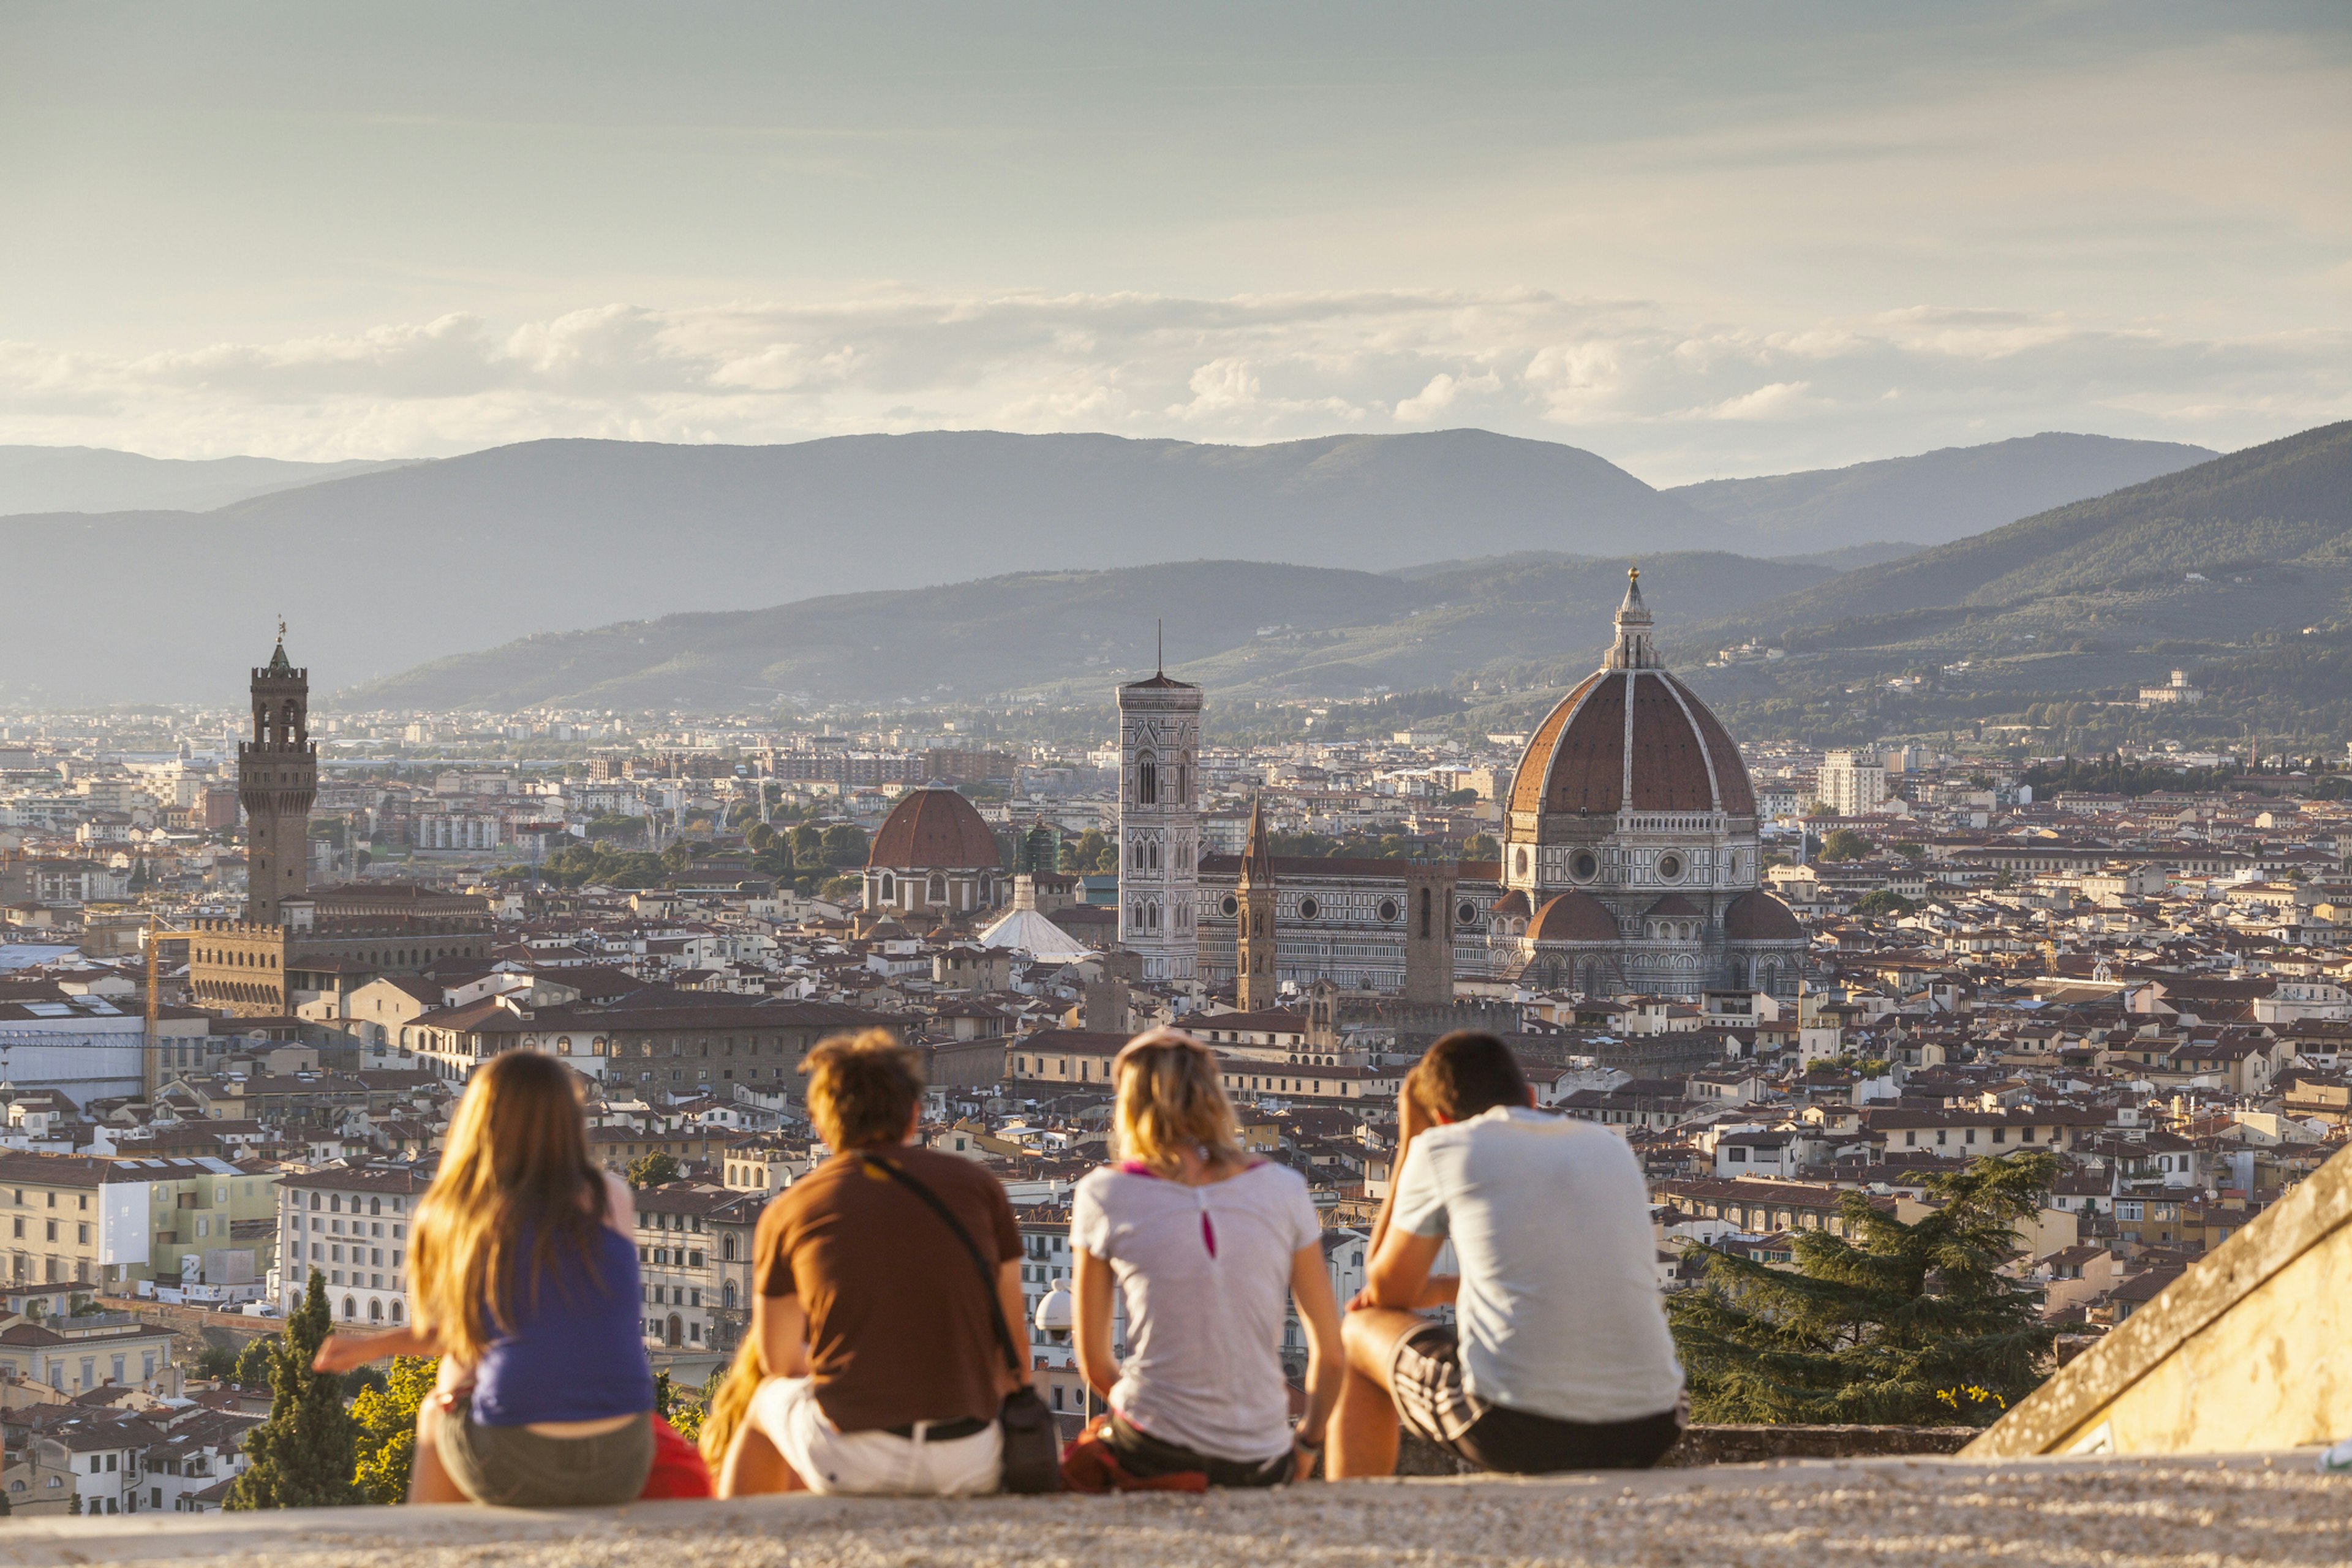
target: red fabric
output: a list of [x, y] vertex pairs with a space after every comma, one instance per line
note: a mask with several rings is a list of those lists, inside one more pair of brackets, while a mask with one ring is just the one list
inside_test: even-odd
[[655, 1440], [655, 1459], [646, 1482], [640, 1494], [640, 1500], [672, 1499], [708, 1499], [714, 1495], [713, 1480], [699, 1449], [682, 1436], [657, 1415], [653, 1419]]
[[1208, 1475], [1200, 1471], [1179, 1472], [1154, 1478], [1137, 1478], [1125, 1471], [1106, 1438], [1109, 1425], [1108, 1415], [1065, 1447], [1062, 1462], [1064, 1485], [1072, 1491], [1092, 1494], [1134, 1491], [1202, 1493], [1209, 1489]]

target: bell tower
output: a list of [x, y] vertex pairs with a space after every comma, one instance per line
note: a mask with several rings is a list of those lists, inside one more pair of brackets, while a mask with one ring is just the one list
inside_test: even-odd
[[1202, 695], [1200, 687], [1170, 679], [1162, 670], [1149, 679], [1117, 689], [1121, 762], [1118, 823], [1120, 944], [1141, 956], [1144, 980], [1190, 980], [1198, 965], [1197, 893], [1199, 752]]
[[282, 924], [281, 906], [287, 900], [307, 898], [308, 817], [316, 794], [317, 751], [307, 731], [308, 669], [291, 667], [283, 647], [284, 623], [279, 622], [279, 639], [267, 666], [251, 670], [252, 739], [238, 745], [237, 796], [247, 816], [248, 889], [245, 917], [249, 923]]
[[1236, 890], [1239, 903], [1236, 963], [1236, 1005], [1245, 1013], [1279, 1006], [1276, 910], [1276, 891], [1271, 855], [1263, 823], [1261, 803], [1255, 799]]

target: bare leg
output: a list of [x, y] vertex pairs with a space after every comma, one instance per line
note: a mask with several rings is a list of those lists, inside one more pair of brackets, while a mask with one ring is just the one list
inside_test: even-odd
[[804, 1491], [807, 1484], [764, 1434], [748, 1420], [739, 1425], [723, 1457], [716, 1493], [722, 1499], [761, 1494]]
[[1388, 1381], [1396, 1343], [1405, 1335], [1425, 1325], [1426, 1320], [1412, 1312], [1370, 1307], [1349, 1312], [1342, 1321], [1342, 1341], [1346, 1351], [1347, 1373], [1332, 1415], [1326, 1460], [1326, 1475], [1333, 1480], [1393, 1474], [1400, 1443], [1400, 1428]]
[[412, 1461], [408, 1500], [411, 1504], [460, 1503], [471, 1500], [457, 1485], [439, 1458], [434, 1433], [439, 1414], [436, 1400], [428, 1399], [420, 1411], [415, 1434], [415, 1445]]

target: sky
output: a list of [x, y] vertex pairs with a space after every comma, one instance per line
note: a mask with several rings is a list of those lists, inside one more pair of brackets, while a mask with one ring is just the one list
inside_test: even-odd
[[1590, 447], [1655, 484], [1819, 467], [2059, 428], [2238, 447], [2352, 415], [2352, 16], [2343, 4], [1720, 5], [636, 5], [0, 4], [0, 443], [105, 445], [164, 457], [433, 457], [548, 436], [746, 443], [938, 427], [1077, 430], [1232, 443], [1472, 426]]

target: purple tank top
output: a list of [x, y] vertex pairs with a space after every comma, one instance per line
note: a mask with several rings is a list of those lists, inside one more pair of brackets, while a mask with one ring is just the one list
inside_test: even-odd
[[[470, 1418], [480, 1426], [514, 1426], [543, 1422], [587, 1421], [651, 1411], [655, 1403], [653, 1380], [641, 1336], [639, 1266], [635, 1246], [607, 1226], [596, 1227], [593, 1278], [577, 1251], [562, 1253], [556, 1276], [541, 1281], [535, 1307], [527, 1292], [516, 1293], [516, 1331], [491, 1345], [477, 1368]], [[525, 1234], [516, 1256], [530, 1258], [531, 1238]]]

